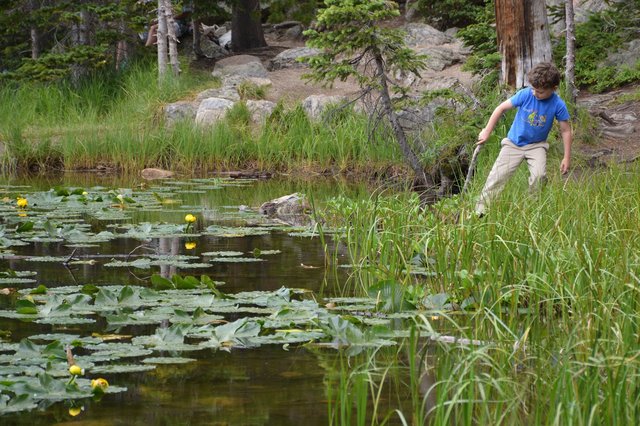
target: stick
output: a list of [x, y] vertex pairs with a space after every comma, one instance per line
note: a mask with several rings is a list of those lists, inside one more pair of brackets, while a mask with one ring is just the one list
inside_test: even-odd
[[462, 189], [461, 193], [466, 193], [467, 189], [475, 170], [477, 163], [478, 155], [482, 147], [482, 144], [477, 144], [473, 152], [471, 160], [466, 178]]

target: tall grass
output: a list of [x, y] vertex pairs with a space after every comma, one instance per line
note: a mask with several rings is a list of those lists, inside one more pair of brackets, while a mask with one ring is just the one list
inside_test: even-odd
[[[636, 424], [640, 418], [640, 217], [640, 167], [580, 173], [566, 181], [552, 171], [551, 181], [541, 193], [528, 193], [524, 173], [519, 173], [483, 219], [472, 217], [473, 197], [448, 200], [433, 208], [422, 210], [416, 197], [404, 195], [377, 195], [364, 202], [335, 201], [333, 218], [341, 218], [352, 227], [340, 242], [351, 256], [352, 264], [364, 266], [354, 273], [352, 290], [365, 293], [368, 286], [381, 280], [394, 280], [413, 293], [415, 301], [436, 293], [447, 293], [456, 311], [438, 313], [435, 320], [428, 310], [415, 321], [423, 336], [446, 334], [481, 341], [480, 345], [440, 343], [422, 339], [422, 368], [433, 372], [434, 379], [429, 392], [423, 390], [414, 400], [412, 409], [399, 408], [407, 422], [442, 424]], [[419, 380], [419, 371], [405, 366], [408, 384]], [[436, 402], [416, 408], [417, 399], [425, 402], [429, 397]], [[427, 272], [418, 276], [407, 273], [418, 268]], [[475, 194], [482, 183], [483, 174], [477, 178]]]
[[7, 156], [10, 167], [29, 167], [35, 163], [70, 169], [90, 169], [100, 165], [115, 166], [125, 171], [136, 171], [144, 167], [165, 167], [184, 172], [242, 168], [254, 168], [278, 170], [305, 169], [340, 171], [390, 166], [402, 162], [394, 141], [378, 138], [378, 143], [370, 143], [367, 132], [368, 124], [366, 118], [350, 112], [331, 116], [320, 122], [310, 121], [301, 109], [285, 110], [281, 105], [265, 126], [252, 125], [247, 108], [240, 104], [233, 108], [224, 121], [212, 127], [198, 127], [186, 121], [170, 127], [165, 125], [163, 107], [168, 103], [184, 99], [193, 99], [199, 91], [220, 85], [210, 74], [185, 71], [181, 77], [168, 80], [162, 87], [158, 87], [155, 66], [139, 62], [123, 73], [96, 75], [79, 87], [72, 87], [64, 83], [46, 85], [38, 84], [0, 88], [0, 133], [7, 146]]

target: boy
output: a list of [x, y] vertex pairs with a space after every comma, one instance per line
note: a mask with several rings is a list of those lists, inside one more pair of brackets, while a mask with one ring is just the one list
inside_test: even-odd
[[497, 106], [491, 115], [486, 126], [479, 134], [477, 143], [482, 144], [486, 142], [504, 112], [513, 108], [519, 108], [507, 137], [500, 142], [502, 147], [490, 173], [477, 203], [475, 211], [480, 216], [484, 215], [487, 205], [501, 190], [523, 160], [527, 161], [530, 174], [529, 179], [529, 188], [534, 189], [546, 180], [546, 156], [549, 145], [546, 141], [554, 120], [558, 120], [564, 147], [564, 156], [560, 165], [561, 174], [566, 174], [570, 167], [570, 155], [572, 140], [572, 132], [569, 120], [570, 116], [563, 100], [555, 93], [560, 81], [560, 73], [552, 63], [542, 62], [533, 67], [527, 75], [530, 87], [526, 87], [517, 92], [514, 96]]

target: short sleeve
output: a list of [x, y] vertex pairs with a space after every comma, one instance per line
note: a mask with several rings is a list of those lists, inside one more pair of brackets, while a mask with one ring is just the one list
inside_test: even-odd
[[524, 88], [520, 90], [510, 98], [511, 102], [514, 107], [520, 107], [523, 103], [526, 97], [527, 91], [530, 91], [530, 89], [525, 87], [526, 88]]
[[559, 121], [566, 121], [570, 120], [570, 115], [564, 101], [560, 100], [558, 103], [556, 114], [556, 119]]

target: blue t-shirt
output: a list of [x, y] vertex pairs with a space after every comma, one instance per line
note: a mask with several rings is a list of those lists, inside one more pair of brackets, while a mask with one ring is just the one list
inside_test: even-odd
[[568, 121], [570, 118], [565, 102], [554, 92], [549, 98], [543, 100], [539, 100], [532, 94], [532, 89], [527, 87], [520, 90], [510, 99], [514, 107], [518, 108], [516, 115], [508, 134], [508, 139], [518, 146], [523, 146], [533, 143], [546, 141], [555, 117], [559, 121]]

